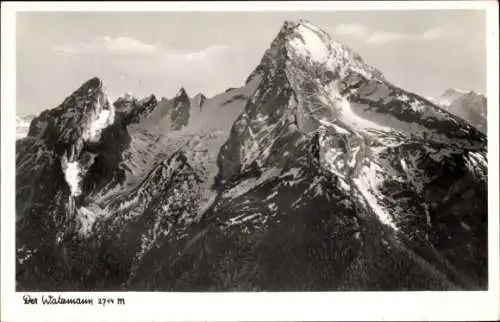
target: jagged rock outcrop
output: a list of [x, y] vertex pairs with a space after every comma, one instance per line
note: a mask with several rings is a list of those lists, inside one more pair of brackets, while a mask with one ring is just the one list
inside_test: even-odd
[[[206, 288], [276, 290], [373, 289], [439, 289], [484, 288], [487, 284], [486, 137], [470, 125], [417, 95], [405, 91], [391, 84], [376, 70], [347, 48], [335, 42], [324, 32], [306, 22], [286, 23], [257, 68], [247, 81], [259, 77], [259, 85], [231, 130], [230, 136], [218, 155], [219, 174], [215, 185], [219, 193], [208, 212], [186, 255], [176, 259], [180, 266], [161, 272], [152, 280], [180, 289]], [[189, 281], [178, 281], [173, 271], [193, 262]], [[211, 272], [223, 270], [216, 264], [221, 262], [231, 271], [221, 275]], [[245, 265], [235, 263], [240, 256], [244, 258]], [[281, 242], [268, 242], [272, 235]], [[268, 253], [266, 260], [258, 260], [263, 253]], [[210, 279], [214, 284], [197, 284]], [[466, 193], [467, 201], [459, 198]], [[266, 251], [255, 245], [265, 245]]]
[[[17, 267], [21, 286], [42, 287], [60, 273], [59, 282], [67, 287], [73, 286], [80, 283], [65, 272], [68, 267], [67, 248], [73, 239], [86, 229], [87, 219], [82, 212], [85, 207], [85, 200], [95, 189], [99, 189], [113, 181], [120, 181], [122, 173], [119, 167], [122, 152], [131, 142], [125, 126], [115, 118], [114, 108], [109, 104], [103, 84], [98, 78], [92, 78], [64, 100], [58, 107], [43, 112], [31, 122], [30, 129], [27, 137], [16, 142], [16, 180], [18, 184], [16, 191], [17, 240], [19, 256], [26, 259]], [[45, 265], [47, 260], [58, 262], [52, 269]], [[29, 256], [29, 262], [22, 253], [34, 254], [36, 248], [38, 256]], [[33, 278], [41, 282], [33, 282]]]
[[140, 128], [149, 130], [168, 131], [178, 131], [187, 126], [189, 122], [191, 111], [191, 100], [184, 88], [181, 88], [173, 99], [168, 99], [164, 97], [158, 102], [156, 107], [146, 120], [141, 123]]
[[137, 124], [150, 115], [157, 105], [158, 101], [155, 95], [151, 94], [150, 96], [145, 97], [140, 100], [132, 96], [126, 95], [125, 97], [119, 98], [113, 103], [115, 108], [117, 117], [121, 118], [122, 122], [126, 125], [133, 124]]

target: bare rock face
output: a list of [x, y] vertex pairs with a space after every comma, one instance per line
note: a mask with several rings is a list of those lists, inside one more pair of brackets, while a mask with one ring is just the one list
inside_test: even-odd
[[173, 101], [173, 110], [171, 116], [171, 130], [179, 130], [183, 127], [187, 126], [188, 124], [190, 114], [191, 104], [189, 97], [186, 92], [184, 88], [181, 88], [174, 98]]
[[[17, 199], [16, 197], [18, 224], [18, 255], [25, 259], [18, 267], [18, 272], [22, 277], [22, 284], [29, 285], [31, 279], [49, 280], [54, 277], [51, 273], [40, 271], [37, 267], [44, 267], [47, 260], [59, 263], [54, 266], [54, 274], [61, 274], [59, 281], [69, 287], [74, 286], [77, 281], [70, 278], [64, 271], [68, 268], [67, 247], [71, 240], [86, 230], [88, 219], [82, 211], [85, 207], [85, 199], [94, 189], [98, 189], [112, 181], [119, 181], [121, 172], [119, 168], [122, 152], [129, 145], [130, 139], [125, 126], [120, 121], [115, 119], [115, 110], [109, 103], [103, 84], [98, 78], [92, 78], [69, 96], [58, 107], [43, 112], [32, 120], [27, 137], [17, 141], [16, 162]], [[37, 236], [43, 240], [42, 246], [37, 239], [32, 236]], [[36, 285], [41, 288], [45, 281]]]

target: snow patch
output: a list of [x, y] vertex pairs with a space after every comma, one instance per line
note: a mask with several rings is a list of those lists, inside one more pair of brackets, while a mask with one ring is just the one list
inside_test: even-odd
[[29, 131], [30, 123], [30, 121], [26, 121], [26, 120], [18, 116], [16, 116], [16, 140], [26, 137]]
[[201, 203], [198, 209], [198, 211], [195, 217], [194, 221], [199, 222], [202, 218], [205, 213], [215, 201], [217, 196], [217, 195], [216, 191], [210, 189], [209, 191], [208, 189], [207, 196], [203, 199], [205, 199], [205, 201]]
[[319, 122], [325, 127], [330, 127], [334, 129], [336, 133], [344, 135], [349, 135], [350, 133], [349, 131], [337, 125], [336, 124], [325, 119], [319, 119]]
[[368, 167], [364, 167], [359, 176], [353, 180], [353, 181], [367, 202], [370, 207], [374, 212], [383, 224], [387, 225], [396, 230], [399, 230], [393, 222], [389, 213], [381, 207], [379, 203], [379, 199], [383, 197], [381, 193], [377, 189], [378, 183], [382, 180], [377, 174], [377, 168], [378, 168], [375, 164], [371, 163]]
[[404, 159], [401, 159], [401, 164], [403, 171], [404, 171], [406, 172], [408, 168], [407, 167], [406, 163]]
[[[96, 142], [100, 140], [101, 134], [103, 130], [114, 122], [115, 118], [115, 110], [113, 105], [108, 102], [107, 106], [108, 104], [109, 109], [102, 109], [97, 116], [94, 116], [94, 119], [90, 122], [89, 126], [82, 137], [85, 141]], [[97, 103], [99, 107], [102, 107], [103, 102], [101, 102], [100, 96]]]
[[465, 230], [469, 231], [471, 230], [470, 226], [466, 224], [465, 224], [462, 220], [461, 225]]
[[299, 33], [302, 38], [302, 40], [298, 37], [293, 38], [289, 43], [295, 50], [298, 55], [305, 59], [309, 58], [313, 61], [319, 63], [324, 63], [328, 60], [329, 56], [329, 51], [327, 47], [323, 41], [318, 35], [318, 34], [303, 24], [302, 24], [297, 27], [296, 31]]
[[99, 140], [102, 129], [106, 127], [110, 113], [110, 111], [108, 110], [104, 110], [99, 114], [97, 119], [91, 122], [89, 130], [90, 131], [90, 135], [89, 139], [91, 142], [95, 142]]
[[273, 212], [276, 212], [278, 208], [276, 204], [274, 203], [272, 203], [268, 205], [269, 210]]
[[229, 219], [229, 221], [228, 226], [231, 226], [239, 224], [250, 221], [257, 218], [261, 216], [261, 213], [252, 213], [254, 214], [247, 215], [243, 215], [232, 218]]

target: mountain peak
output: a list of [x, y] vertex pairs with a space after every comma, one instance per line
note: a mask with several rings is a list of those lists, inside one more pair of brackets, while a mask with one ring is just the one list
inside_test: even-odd
[[[122, 104], [110, 105], [101, 80], [93, 77], [57, 108], [43, 113], [32, 121], [30, 137], [16, 142], [16, 215], [17, 290], [51, 290], [200, 291], [332, 291], [487, 289], [487, 138], [463, 120], [417, 95], [391, 84], [352, 51], [309, 22], [302, 20], [286, 21], [257, 68], [248, 86], [231, 89], [204, 102], [204, 96], [179, 87], [175, 98], [158, 101], [154, 95], [143, 97], [138, 93]], [[475, 109], [475, 94], [466, 94], [462, 110], [468, 114]], [[233, 125], [230, 131], [224, 123], [231, 121]]]
[[157, 102], [157, 99], [155, 95], [153, 94], [148, 95], [150, 96], [146, 96], [139, 101], [141, 102]]
[[315, 26], [307, 20], [303, 19], [299, 19], [295, 21], [291, 20], [285, 20], [281, 28], [281, 31], [286, 33], [291, 31], [296, 28], [302, 25], [302, 26], [307, 27], [311, 27], [316, 29], [320, 29], [319, 28]]

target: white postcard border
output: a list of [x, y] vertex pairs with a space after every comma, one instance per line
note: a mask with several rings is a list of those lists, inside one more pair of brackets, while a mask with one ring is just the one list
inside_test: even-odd
[[[499, 205], [498, 201], [499, 181], [499, 87], [498, 78], [499, 62], [498, 5], [496, 1], [394, 1], [366, 2], [180, 2], [176, 3], [146, 2], [20, 2], [2, 3], [1, 18], [1, 85], [1, 321], [83, 321], [87, 320], [110, 321], [155, 321], [159, 320], [188, 321], [208, 321], [339, 320], [489, 320], [499, 318]], [[232, 11], [304, 11], [341, 10], [426, 10], [431, 9], [478, 9], [487, 11], [488, 106], [489, 218], [489, 292], [365, 292], [277, 293], [145, 293], [136, 292], [116, 293], [60, 293], [65, 296], [93, 297], [95, 302], [100, 297], [125, 299], [126, 305], [118, 306], [34, 305], [24, 305], [22, 298], [26, 293], [15, 293], [15, 206], [15, 100], [16, 94], [15, 14], [19, 11]], [[38, 296], [58, 293], [31, 293]]]

